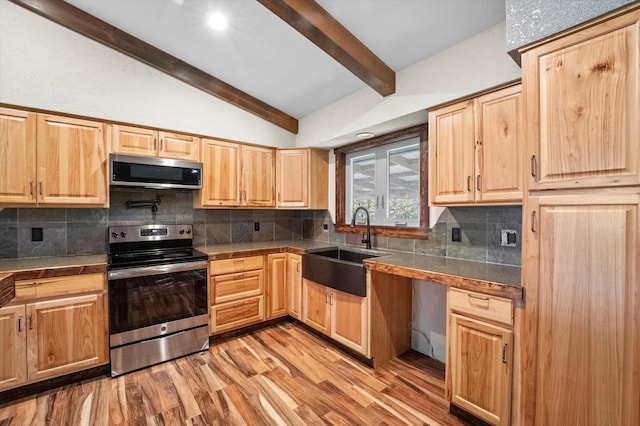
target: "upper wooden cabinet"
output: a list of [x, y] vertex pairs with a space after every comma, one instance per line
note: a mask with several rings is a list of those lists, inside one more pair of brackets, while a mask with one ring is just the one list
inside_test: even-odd
[[275, 155], [273, 149], [252, 146], [212, 139], [202, 138], [203, 186], [195, 202], [197, 207], [226, 207], [231, 206], [274, 207], [275, 169]]
[[192, 136], [167, 132], [144, 128], [114, 124], [112, 132], [112, 144], [111, 148], [114, 153], [152, 157], [158, 156], [164, 158], [199, 161], [199, 138]]
[[546, 189], [635, 185], [640, 183], [640, 97], [638, 52], [640, 48], [640, 12], [636, 10], [582, 31], [573, 33], [533, 48], [522, 55], [523, 82], [527, 102], [528, 140], [527, 159], [531, 162], [529, 189]]
[[277, 197], [276, 204], [277, 208], [297, 208], [324, 209], [328, 208], [328, 151], [313, 149], [279, 149], [276, 153], [276, 191]]
[[431, 205], [451, 205], [480, 203], [491, 204], [519, 204], [522, 200], [522, 126], [521, 85], [515, 85], [474, 98], [443, 107], [429, 112], [429, 196]]
[[4, 108], [0, 108], [0, 203], [19, 204], [36, 204], [35, 190], [36, 178], [36, 127], [37, 123], [36, 114], [31, 112]]
[[105, 124], [101, 122], [42, 114], [38, 114], [37, 136], [38, 204], [104, 206], [108, 205], [107, 190], [107, 158], [105, 138]]
[[103, 207], [108, 205], [107, 189], [105, 126], [102, 122], [6, 109], [0, 109], [0, 177], [0, 203], [20, 205], [85, 206]]

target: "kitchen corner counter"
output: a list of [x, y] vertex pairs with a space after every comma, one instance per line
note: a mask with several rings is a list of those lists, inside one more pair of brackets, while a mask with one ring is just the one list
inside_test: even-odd
[[511, 299], [523, 299], [523, 293], [521, 285], [521, 268], [516, 266], [509, 266], [431, 256], [406, 253], [397, 253], [380, 257], [365, 259], [364, 264], [368, 270], [410, 278], [430, 281], [453, 287]]
[[246, 243], [212, 245], [196, 247], [196, 249], [208, 255], [210, 260], [215, 260], [226, 259], [234, 257], [242, 257], [260, 255], [275, 253], [288, 253], [303, 254], [310, 249], [337, 247], [337, 244], [326, 243], [309, 240], [284, 240], [282, 241], [277, 241]]
[[68, 256], [64, 257], [36, 258], [4, 260], [0, 260], [0, 273], [7, 272], [12, 272], [16, 281], [61, 276], [94, 273], [105, 273], [107, 270], [107, 255], [102, 254], [100, 255]]

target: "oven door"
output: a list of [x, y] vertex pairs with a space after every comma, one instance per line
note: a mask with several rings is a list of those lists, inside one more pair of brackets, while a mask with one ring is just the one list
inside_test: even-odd
[[112, 270], [108, 272], [109, 284], [109, 304], [110, 346], [113, 347], [172, 333], [207, 324], [207, 276], [206, 261], [199, 261], [144, 267]]

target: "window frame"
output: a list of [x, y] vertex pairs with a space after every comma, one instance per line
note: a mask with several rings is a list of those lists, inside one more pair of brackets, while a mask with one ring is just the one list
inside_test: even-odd
[[399, 238], [428, 239], [429, 212], [428, 199], [428, 123], [416, 126], [340, 147], [334, 149], [336, 173], [336, 196], [335, 231], [343, 233], [361, 233], [365, 231], [366, 225], [356, 225], [352, 227], [345, 221], [346, 213], [347, 192], [346, 187], [346, 155], [351, 153], [392, 143], [397, 139], [415, 135], [419, 136], [420, 166], [420, 210], [419, 227], [413, 227], [370, 225], [371, 234]]

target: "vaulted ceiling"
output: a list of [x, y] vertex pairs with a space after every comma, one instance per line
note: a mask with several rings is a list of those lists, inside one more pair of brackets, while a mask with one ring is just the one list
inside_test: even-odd
[[[297, 120], [367, 86], [382, 97], [395, 91], [395, 73], [492, 26], [505, 20], [505, 0], [165, 0], [10, 0], [144, 62], [295, 133], [297, 129]], [[218, 33], [206, 23], [211, 12], [220, 12], [228, 17], [229, 29]]]

